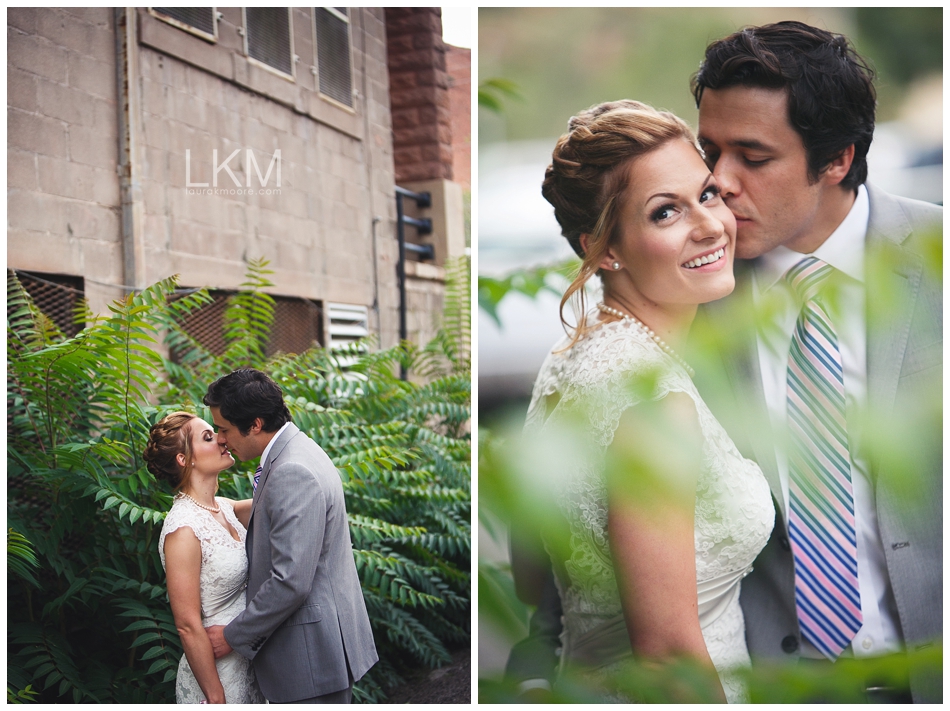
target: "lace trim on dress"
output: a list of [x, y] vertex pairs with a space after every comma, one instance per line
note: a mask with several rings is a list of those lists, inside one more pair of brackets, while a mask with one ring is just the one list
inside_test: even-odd
[[[177, 499], [165, 519], [159, 541], [159, 551], [163, 567], [166, 567], [164, 544], [166, 536], [182, 527], [191, 528], [201, 545], [200, 598], [204, 627], [227, 624], [245, 609], [246, 603], [244, 591], [247, 582], [248, 564], [245, 549], [246, 531], [235, 515], [232, 506], [224, 499], [216, 499], [227, 520], [238, 533], [239, 540], [235, 540], [231, 535], [211, 514], [186, 498]], [[228, 703], [263, 703], [264, 699], [258, 687], [249, 661], [236, 652], [215, 661], [215, 665]], [[176, 680], [176, 699], [178, 703], [197, 703], [205, 699], [186, 657], [182, 655]]]
[[[564, 659], [570, 661], [574, 643], [591, 638], [588, 633], [616, 621], [622, 612], [607, 532], [608, 501], [604, 474], [605, 456], [625, 410], [647, 400], [657, 401], [676, 391], [688, 395], [694, 403], [703, 439], [703, 469], [697, 482], [694, 535], [698, 586], [704, 590], [704, 614], [700, 620], [711, 658], [721, 672], [748, 657], [743, 635], [736, 635], [735, 624], [743, 620], [738, 604], [738, 585], [771, 533], [774, 514], [769, 487], [757, 465], [743, 457], [703, 401], [687, 373], [632, 322], [620, 321], [600, 324], [567, 350], [563, 340], [546, 358], [534, 387], [525, 427], [527, 435], [565, 426], [580, 430], [586, 444], [581, 453], [558, 462], [565, 471], [549, 476], [557, 492], [555, 497], [569, 527], [569, 556], [560, 565], [564, 572], [558, 580], [564, 614]], [[717, 633], [722, 620], [731, 620], [728, 635]], [[731, 701], [739, 698], [727, 689]]]

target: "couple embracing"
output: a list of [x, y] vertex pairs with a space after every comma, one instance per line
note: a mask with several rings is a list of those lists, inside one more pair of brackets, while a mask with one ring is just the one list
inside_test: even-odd
[[[353, 686], [378, 659], [352, 551], [340, 474], [324, 451], [292, 423], [280, 387], [263, 372], [244, 367], [211, 383], [203, 402], [210, 407], [216, 429], [187, 411], [171, 413], [152, 427], [144, 457], [150, 472], [177, 492], [159, 538], [159, 552], [166, 571], [169, 600], [184, 650], [176, 681], [177, 703], [318, 703], [350, 703]], [[259, 458], [252, 500], [234, 501], [216, 496], [219, 474], [234, 463], [233, 454], [243, 461]]]
[[[942, 390], [942, 321], [940, 277], [926, 271], [927, 239], [941, 230], [942, 208], [886, 194], [865, 183], [876, 108], [871, 70], [843, 37], [794, 21], [746, 29], [710, 45], [692, 86], [699, 111], [698, 140], [682, 119], [632, 100], [604, 103], [577, 114], [556, 146], [541, 189], [582, 264], [561, 305], [576, 293], [582, 304], [577, 325], [546, 359], [535, 385], [525, 432], [554, 444], [567, 431], [584, 443], [575, 456], [552, 462], [561, 533], [546, 540], [556, 585], [521, 586], [539, 603], [530, 638], [513, 650], [508, 673], [536, 686], [538, 649], [560, 645], [561, 669], [580, 674], [609, 700], [629, 701], [615, 676], [632, 653], [655, 659], [685, 654], [716, 670], [721, 700], [742, 702], [747, 694], [737, 670], [762, 657], [828, 666], [840, 658], [906, 653], [933, 644], [942, 636], [942, 470], [939, 414], [924, 419], [905, 446], [914, 458], [879, 458], [871, 445], [864, 414], [919, 413], [927, 397]], [[741, 345], [691, 370], [688, 333], [698, 318], [714, 333], [735, 334], [734, 305], [749, 305], [759, 318], [740, 330]], [[908, 680], [895, 686], [866, 679], [868, 701], [940, 701], [942, 683], [911, 670]], [[588, 313], [583, 305], [584, 283], [596, 273], [602, 279], [604, 300]], [[659, 482], [636, 475], [644, 463], [659, 463]], [[675, 438], [664, 441], [658, 421], [671, 422]]]

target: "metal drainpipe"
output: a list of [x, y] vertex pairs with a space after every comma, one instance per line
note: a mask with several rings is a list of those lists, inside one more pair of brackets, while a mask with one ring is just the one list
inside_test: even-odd
[[383, 348], [382, 327], [382, 320], [380, 312], [379, 293], [379, 269], [377, 225], [383, 220], [375, 211], [373, 175], [373, 152], [371, 138], [370, 114], [369, 105], [370, 101], [366, 63], [367, 52], [366, 47], [365, 8], [359, 10], [359, 34], [361, 41], [360, 55], [362, 64], [360, 69], [362, 92], [360, 99], [362, 104], [360, 109], [363, 115], [366, 158], [365, 162], [367, 191], [370, 208], [370, 212], [373, 216], [371, 222], [371, 234], [373, 265], [373, 300], [372, 309], [375, 315], [378, 347]]
[[[434, 259], [434, 248], [431, 244], [421, 245], [405, 242], [405, 225], [409, 224], [416, 227], [420, 236], [430, 234], [432, 230], [432, 223], [430, 218], [412, 218], [404, 215], [403, 204], [403, 198], [407, 197], [415, 200], [418, 207], [422, 208], [431, 207], [431, 193], [425, 192], [419, 194], [395, 185], [397, 216], [397, 235], [399, 247], [399, 254], [397, 268], [400, 296], [400, 342], [406, 341], [408, 337], [407, 328], [407, 309], [405, 263], [407, 250], [418, 253], [422, 259]], [[400, 376], [402, 380], [407, 380], [407, 375], [405, 367], [401, 365]]]
[[121, 231], [123, 250], [123, 283], [133, 290], [145, 288], [144, 222], [144, 206], [140, 179], [139, 148], [142, 137], [139, 126], [141, 106], [138, 90], [139, 74], [137, 36], [137, 9], [117, 7], [114, 11], [116, 58], [117, 99], [119, 138], [118, 152], [120, 197], [121, 201]]

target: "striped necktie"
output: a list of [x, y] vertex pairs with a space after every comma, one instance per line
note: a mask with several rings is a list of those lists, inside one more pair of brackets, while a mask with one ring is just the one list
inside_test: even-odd
[[256, 492], [262, 472], [262, 465], [259, 465], [256, 469], [253, 479], [253, 487]]
[[856, 539], [851, 471], [845, 413], [845, 396], [842, 361], [835, 328], [818, 294], [822, 284], [833, 271], [832, 267], [813, 257], [806, 257], [789, 270], [785, 277], [802, 306], [792, 339], [787, 376], [789, 447], [789, 535], [795, 562], [795, 584], [797, 612], [802, 636], [833, 661], [850, 643], [863, 621], [857, 574]]

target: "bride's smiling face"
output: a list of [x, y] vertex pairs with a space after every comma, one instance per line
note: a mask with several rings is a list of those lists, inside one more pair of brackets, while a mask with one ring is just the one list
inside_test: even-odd
[[[656, 305], [697, 305], [724, 297], [734, 289], [733, 262], [736, 228], [735, 219], [719, 195], [719, 187], [697, 150], [685, 140], [674, 139], [645, 155], [634, 160], [630, 167], [630, 179], [624, 194], [618, 222], [619, 238], [610, 248], [601, 266], [614, 296], [633, 305], [646, 303]], [[621, 265], [620, 270], [613, 270], [615, 261]]]
[[[186, 425], [191, 442], [193, 467], [193, 471], [212, 473], [217, 473], [224, 470], [233, 465], [234, 460], [225, 446], [218, 444], [217, 437], [211, 425], [199, 418], [194, 418]], [[184, 467], [184, 454], [178, 454], [179, 462]]]

